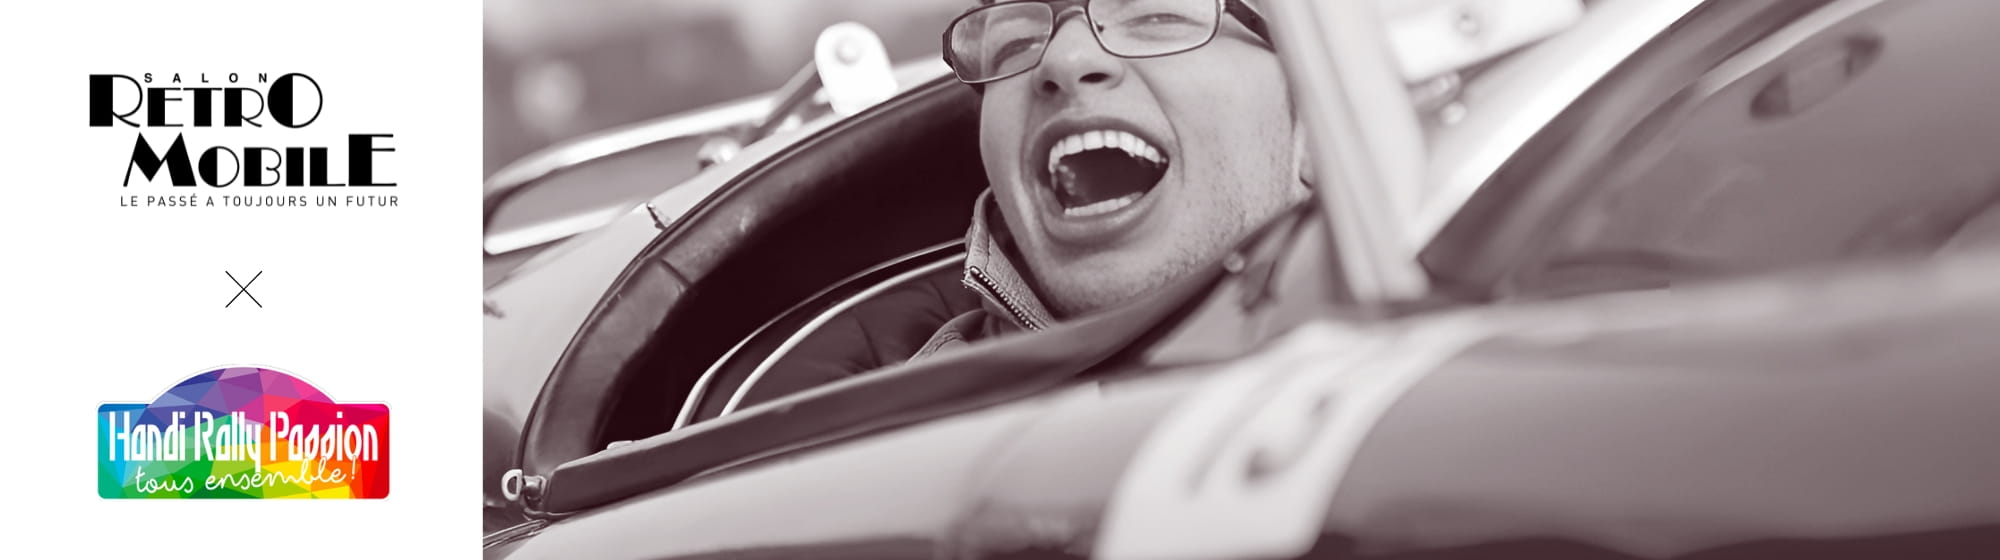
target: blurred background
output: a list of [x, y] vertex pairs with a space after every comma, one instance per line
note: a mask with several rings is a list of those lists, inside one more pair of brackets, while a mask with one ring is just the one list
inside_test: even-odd
[[823, 27], [845, 21], [862, 22], [881, 37], [893, 63], [938, 57], [940, 35], [949, 20], [974, 4], [974, 0], [486, 0], [484, 14], [484, 177], [536, 150], [579, 136], [646, 119], [664, 116], [776, 89], [811, 60], [814, 42]]

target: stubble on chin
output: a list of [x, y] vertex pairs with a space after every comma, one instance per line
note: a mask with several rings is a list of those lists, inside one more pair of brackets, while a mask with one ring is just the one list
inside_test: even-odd
[[1211, 217], [1211, 228], [1169, 228], [1180, 234], [1164, 247], [1153, 250], [1153, 254], [1120, 259], [1113, 255], [1083, 256], [1058, 264], [1059, 257], [1040, 255], [1026, 257], [1028, 275], [1038, 284], [1037, 291], [1046, 306], [1061, 320], [1095, 312], [1134, 301], [1176, 280], [1219, 261], [1249, 234], [1267, 221], [1306, 198], [1310, 193], [1302, 183], [1294, 182], [1267, 192], [1262, 196], [1225, 197], [1215, 202], [1221, 211]]

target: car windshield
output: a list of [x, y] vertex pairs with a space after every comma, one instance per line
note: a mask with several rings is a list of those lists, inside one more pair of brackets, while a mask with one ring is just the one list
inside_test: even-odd
[[1808, 35], [1790, 48], [1774, 50], [1743, 72], [1723, 66], [1696, 84], [1705, 95], [1684, 103], [1669, 103], [1647, 118], [1651, 121], [1602, 156], [1612, 162], [1598, 188], [1587, 190], [1555, 229], [1547, 248], [1505, 288], [1515, 297], [1536, 297], [1612, 289], [1661, 288], [1687, 281], [1779, 270], [1872, 257], [1958, 251], [2000, 245], [2000, 169], [1989, 152], [2000, 140], [2000, 113], [1989, 109], [2000, 77], [1977, 70], [1996, 42], [1953, 10], [1878, 9]]

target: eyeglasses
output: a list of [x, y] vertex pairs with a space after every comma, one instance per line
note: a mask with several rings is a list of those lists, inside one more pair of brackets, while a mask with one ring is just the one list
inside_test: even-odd
[[1018, 75], [1038, 66], [1059, 23], [1076, 4], [1083, 4], [1083, 14], [1096, 42], [1107, 52], [1123, 58], [1150, 58], [1186, 52], [1206, 45], [1217, 34], [1224, 12], [1236, 19], [1267, 43], [1271, 42], [1261, 15], [1240, 0], [1072, 0], [1061, 2], [1026, 0], [991, 4], [968, 11], [951, 22], [943, 36], [944, 59], [962, 82], [976, 86]]

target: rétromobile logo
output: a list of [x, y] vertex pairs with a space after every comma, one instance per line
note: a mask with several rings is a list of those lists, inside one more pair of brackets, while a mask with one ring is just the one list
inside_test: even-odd
[[389, 409], [383, 404], [337, 403], [310, 384], [287, 373], [270, 368], [245, 366], [214, 369], [183, 380], [150, 403], [109, 403], [99, 406], [99, 495], [104, 498], [262, 499], [267, 498], [380, 499], [389, 493]]
[[[396, 151], [394, 134], [383, 132], [351, 132], [339, 137], [325, 133], [326, 93], [318, 79], [303, 73], [192, 72], [101, 73], [88, 75], [88, 126], [131, 140], [114, 151], [123, 173], [104, 177], [120, 177], [119, 207], [159, 208], [375, 208], [400, 206], [392, 171], [382, 165]], [[354, 126], [335, 115], [333, 128]], [[172, 186], [168, 189], [144, 188], [161, 182]], [[344, 187], [337, 192], [319, 187]], [[201, 186], [227, 190], [196, 189]]]

